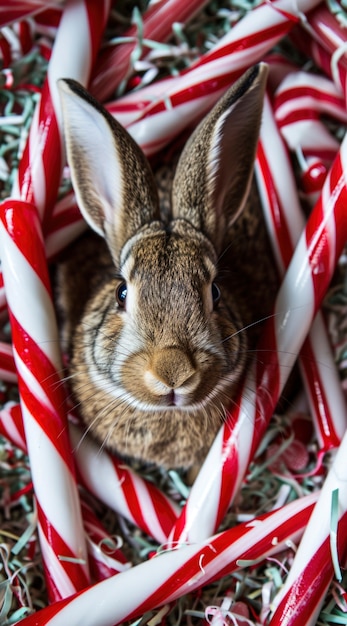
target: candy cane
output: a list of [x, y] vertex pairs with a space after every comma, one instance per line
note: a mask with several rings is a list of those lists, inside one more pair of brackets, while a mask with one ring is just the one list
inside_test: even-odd
[[[296, 244], [304, 227], [305, 222], [297, 196], [295, 180], [291, 173], [289, 160], [275, 122], [269, 99], [265, 98], [263, 116], [256, 165], [256, 171], [259, 191], [271, 241], [280, 273], [283, 275], [288, 266]], [[339, 445], [347, 427], [346, 406], [339, 378], [337, 372], [322, 315], [318, 313], [300, 354], [300, 365], [306, 388], [320, 448], [325, 451]]]
[[57, 626], [61, 624], [92, 626], [115, 626], [134, 619], [155, 608], [170, 602], [238, 569], [243, 560], [257, 562], [284, 549], [288, 540], [295, 541], [299, 539], [317, 498], [317, 494], [311, 494], [272, 512], [260, 516], [249, 522], [241, 524], [194, 546], [186, 546], [158, 556], [83, 591], [71, 598], [57, 603], [23, 620], [23, 626]]
[[[90, 88], [100, 101], [107, 100], [128, 74], [131, 69], [130, 59], [137, 45], [136, 39], [137, 31], [135, 24], [127, 30], [122, 36], [123, 41], [129, 39], [129, 43], [107, 47], [99, 55], [91, 82]], [[184, 23], [193, 18], [195, 14], [207, 4], [207, 0], [166, 0], [159, 0], [149, 6], [143, 16], [143, 31], [140, 39], [151, 39], [159, 42], [167, 40], [172, 34], [172, 27], [175, 22]], [[141, 56], [147, 48], [144, 44]]]
[[[347, 555], [347, 470], [346, 466], [347, 444], [347, 432], [344, 437], [325, 481], [318, 501], [314, 508], [285, 583], [273, 601], [274, 614], [270, 622], [271, 626], [293, 626], [297, 624], [304, 624], [308, 626], [314, 626], [324, 600], [326, 593], [334, 574], [334, 564], [332, 556], [336, 549], [336, 556], [343, 564]], [[336, 498], [336, 523], [332, 526], [332, 511], [334, 494]], [[335, 573], [339, 576], [339, 564], [335, 562]]]
[[0, 26], [1, 28], [6, 25], [44, 10], [50, 5], [54, 6], [58, 3], [62, 4], [63, 0], [57, 0], [57, 2], [50, 0], [36, 0], [30, 1], [28, 0], [24, 2], [21, 0], [2, 0], [0, 10]]
[[332, 78], [336, 85], [344, 95], [347, 102], [347, 62], [345, 44], [345, 33], [328, 9], [326, 11], [322, 2], [310, 15], [305, 25], [302, 23], [302, 27], [293, 29], [291, 36], [295, 46], [300, 50], [312, 58], [317, 66], [323, 70], [328, 76]]
[[[73, 447], [72, 451], [81, 483], [89, 491], [110, 508], [157, 540], [159, 544], [165, 543], [178, 516], [179, 508], [152, 483], [143, 479], [116, 457], [112, 457], [107, 451], [103, 450], [78, 427], [73, 422], [69, 426], [70, 437]], [[26, 446], [20, 407], [14, 403], [7, 403], [0, 413], [0, 432], [24, 451], [26, 451]]]
[[26, 454], [27, 452], [27, 447], [22, 415], [20, 405], [14, 402], [7, 402], [0, 412], [0, 433]]
[[82, 233], [86, 230], [87, 226], [83, 218], [77, 205], [74, 193], [70, 192], [55, 204], [52, 215], [48, 224], [45, 240], [45, 248], [48, 261], [51, 261]]
[[170, 539], [174, 544], [178, 541], [194, 541], [210, 534], [220, 523], [245, 474], [275, 407], [277, 401], [330, 281], [347, 236], [347, 216], [346, 212], [347, 192], [345, 173], [347, 169], [347, 141], [346, 137], [325, 182], [320, 200], [315, 207], [298, 244], [277, 297], [272, 317], [265, 326], [258, 348], [260, 357], [249, 370], [245, 382], [235, 403], [236, 408], [227, 418], [216, 438], [193, 486], [185, 507]]
[[82, 498], [81, 501], [83, 521], [87, 537], [87, 545], [89, 556], [89, 561], [92, 574], [96, 581], [103, 580], [119, 573], [125, 571], [131, 567], [131, 563], [129, 563], [119, 546], [115, 545], [115, 540], [108, 535], [90, 505]]
[[296, 72], [287, 76], [276, 90], [274, 102], [275, 119], [289, 148], [294, 151], [301, 150], [305, 156], [313, 155], [331, 163], [334, 158], [339, 147], [339, 143], [328, 130], [319, 119], [324, 113], [342, 123], [347, 123], [347, 116], [344, 99], [342, 95], [333, 82], [325, 78], [305, 72]]
[[61, 19], [48, 69], [47, 76], [42, 92], [41, 100], [35, 111], [28, 139], [19, 166], [18, 174], [13, 191], [13, 197], [33, 203], [37, 208], [45, 229], [55, 202], [64, 162], [64, 153], [61, 129], [62, 127], [59, 96], [56, 83], [59, 77], [68, 76], [86, 84], [88, 80], [109, 9], [110, 0], [105, 0], [97, 6], [94, 0], [68, 0]]
[[0, 379], [6, 382], [15, 383], [17, 382], [17, 371], [15, 365], [13, 354], [13, 350], [11, 345], [4, 342], [0, 342]]
[[65, 597], [87, 585], [89, 580], [82, 522], [68, 435], [63, 390], [58, 372], [61, 371], [58, 336], [50, 293], [49, 280], [39, 221], [34, 207], [19, 201], [8, 200], [0, 208], [0, 235], [3, 269], [12, 331], [14, 356], [17, 369], [24, 425], [37, 504], [40, 541], [50, 598], [55, 600]]
[[[300, 14], [311, 9], [317, 4], [318, 0], [300, 0], [294, 4], [291, 0], [277, 0], [271, 3], [264, 3], [246, 14], [218, 43], [211, 51], [205, 54], [185, 72], [181, 74], [163, 94], [146, 107], [128, 128], [130, 133], [148, 155], [155, 153], [166, 145], [186, 127], [192, 122], [206, 113], [230, 84], [234, 82], [246, 68], [260, 60], [280, 38], [284, 36], [299, 19]], [[166, 80], [165, 87], [169, 86]]]
[[166, 542], [170, 532], [178, 517], [178, 508], [161, 492], [150, 483], [145, 481], [123, 463], [110, 455], [106, 451], [100, 452], [99, 446], [91, 439], [83, 436], [81, 430], [71, 426], [70, 433], [72, 444], [80, 478], [89, 491], [97, 496], [101, 501], [140, 528], [149, 535], [153, 537], [161, 544]]

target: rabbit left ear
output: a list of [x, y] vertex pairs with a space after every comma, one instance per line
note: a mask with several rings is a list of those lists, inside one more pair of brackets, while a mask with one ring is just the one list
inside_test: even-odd
[[173, 216], [187, 219], [199, 230], [209, 237], [218, 251], [230, 225], [234, 222], [244, 207], [251, 184], [262, 111], [267, 72], [267, 65], [259, 64], [249, 70], [230, 88], [198, 126], [184, 148], [178, 164], [173, 184]]
[[58, 84], [61, 95], [66, 149], [73, 184], [80, 210], [92, 229], [105, 237], [113, 254], [117, 256], [122, 246], [140, 227], [154, 219], [159, 219], [159, 209], [157, 193], [153, 175], [146, 157], [124, 128], [77, 82], [69, 79], [59, 79]]

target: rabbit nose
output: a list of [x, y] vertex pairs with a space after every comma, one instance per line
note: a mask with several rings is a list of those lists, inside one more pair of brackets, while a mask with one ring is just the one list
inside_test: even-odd
[[170, 348], [157, 349], [151, 361], [151, 365], [150, 369], [152, 374], [153, 375], [166, 386], [172, 389], [176, 389], [186, 384], [192, 383], [193, 388], [197, 385], [193, 383], [196, 370], [189, 356], [179, 348], [169, 347]]

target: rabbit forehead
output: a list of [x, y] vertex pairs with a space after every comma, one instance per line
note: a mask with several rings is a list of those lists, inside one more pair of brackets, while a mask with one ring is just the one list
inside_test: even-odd
[[197, 286], [209, 283], [214, 279], [216, 272], [216, 254], [210, 242], [200, 233], [191, 228], [185, 229], [185, 232], [174, 224], [170, 229], [163, 229], [154, 233], [144, 231], [131, 239], [123, 251], [121, 257], [121, 272], [126, 280], [140, 285], [149, 281], [171, 283], [185, 282], [187, 286], [193, 284]]

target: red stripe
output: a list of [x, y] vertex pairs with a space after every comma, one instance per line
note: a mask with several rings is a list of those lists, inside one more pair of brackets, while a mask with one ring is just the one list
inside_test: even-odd
[[113, 464], [116, 472], [119, 477], [119, 483], [121, 487], [130, 512], [137, 526], [143, 530], [149, 535], [152, 534], [151, 530], [146, 521], [143, 515], [131, 475], [128, 469], [123, 469], [119, 462], [115, 459], [111, 458]]
[[[187, 103], [197, 99], [209, 96], [219, 90], [225, 88], [229, 87], [232, 82], [241, 75], [243, 70], [239, 70], [233, 71], [198, 82], [175, 93], [169, 96], [168, 100], [169, 100], [173, 108]], [[167, 105], [165, 99], [158, 102], [147, 108], [145, 112], [139, 119], [135, 120], [134, 124], [159, 112], [167, 111]]]
[[238, 453], [238, 439], [239, 429], [237, 424], [240, 414], [240, 408], [242, 405], [242, 400], [238, 400], [235, 404], [235, 410], [227, 415], [226, 422], [223, 429], [223, 439], [221, 457], [223, 461], [221, 477], [220, 495], [216, 515], [215, 530], [217, 530], [225, 515], [229, 507], [231, 499], [235, 489], [235, 482], [238, 475], [239, 468]]
[[[340, 156], [338, 155], [334, 162], [333, 166], [327, 179], [325, 185], [330, 185], [330, 197], [324, 212], [322, 204], [323, 200], [321, 196], [310, 216], [306, 228], [306, 241], [309, 261], [311, 268], [315, 299], [315, 310], [318, 309], [327, 290], [331, 277], [332, 268], [330, 266], [330, 253], [332, 248], [336, 262], [340, 255], [347, 237], [347, 219], [346, 215], [347, 197], [347, 191], [342, 171]], [[335, 222], [336, 230], [336, 240], [331, 242], [329, 229], [325, 226], [331, 220]]]
[[[42, 95], [40, 103], [39, 124], [39, 129], [33, 131], [40, 134], [40, 150], [42, 155], [44, 180], [45, 190], [43, 206], [39, 206], [37, 197], [35, 197], [35, 190], [42, 187], [42, 182], [39, 175], [39, 179], [31, 178], [31, 184], [33, 185], [34, 203], [39, 211], [43, 225], [43, 230], [45, 231], [57, 198], [63, 165], [62, 158], [62, 142], [58, 126], [55, 112], [50, 92], [49, 80], [46, 80], [42, 90]], [[31, 155], [31, 161], [36, 156]]]
[[[339, 96], [320, 90], [316, 87], [308, 85], [302, 85], [297, 87], [293, 87], [285, 89], [276, 95], [275, 102], [275, 111], [284, 104], [288, 104], [288, 101], [295, 100], [299, 98], [305, 98], [309, 97], [313, 100], [312, 105], [316, 104], [320, 111], [321, 108], [327, 109], [325, 105], [329, 104], [340, 109], [345, 120], [346, 114], [343, 96]], [[328, 106], [328, 112], [330, 109]]]
[[0, 347], [0, 368], [5, 370], [10, 373], [17, 374], [17, 371], [14, 360], [13, 353], [7, 352]]
[[[205, 568], [212, 562], [217, 560], [223, 551], [254, 529], [248, 524], [239, 524], [239, 525], [213, 538], [207, 546], [205, 546], [189, 559], [168, 578], [164, 576], [165, 580], [147, 599], [133, 610], [130, 614], [126, 616], [126, 620], [131, 620], [164, 603], [172, 600], [183, 594], [181, 587], [189, 582], [189, 590], [193, 591], [201, 586], [201, 578], [197, 574]], [[218, 580], [223, 576], [239, 568], [236, 562], [240, 559], [249, 559], [256, 560], [265, 556], [270, 551], [274, 550], [273, 540], [274, 532], [268, 532], [261, 540], [254, 544], [250, 541], [250, 547], [227, 564], [224, 568], [216, 566], [217, 574], [211, 575], [210, 579], [204, 578], [203, 582], [204, 586], [214, 580]], [[307, 523], [313, 507], [312, 504], [278, 525], [275, 535], [279, 545], [289, 537], [302, 530]], [[266, 524], [266, 519], [276, 514], [270, 512], [256, 518], [258, 522]], [[288, 512], [290, 516], [290, 507]]]
[[250, 455], [250, 459], [252, 459], [258, 447], [263, 436], [268, 423], [272, 416], [281, 392], [280, 383], [280, 368], [279, 364], [280, 356], [278, 349], [275, 328], [275, 321], [273, 318], [264, 329], [257, 347], [256, 364], [256, 409], [255, 424], [252, 445]]
[[87, 12], [89, 29], [89, 38], [91, 45], [91, 65], [93, 65], [100, 47], [101, 38], [106, 22], [110, 5], [110, 0], [102, 0], [96, 3], [95, 0], [85, 0], [84, 4]]
[[11, 312], [10, 314], [11, 325], [13, 336], [13, 341], [20, 358], [36, 379], [53, 408], [46, 404], [42, 404], [29, 387], [27, 381], [20, 376], [18, 380], [20, 395], [28, 409], [64, 460], [70, 472], [74, 476], [74, 468], [68, 435], [67, 418], [65, 403], [65, 395], [62, 384], [57, 372], [50, 361], [19, 323]]
[[288, 267], [293, 254], [291, 243], [290, 244], [291, 238], [289, 232], [287, 223], [274, 182], [262, 143], [259, 139], [258, 146], [257, 157], [266, 187], [267, 195], [270, 208], [272, 222], [276, 233], [276, 240], [279, 248], [282, 261], [285, 267]]
[[177, 543], [181, 544], [187, 541], [189, 528], [187, 530], [187, 503], [183, 509], [172, 530], [171, 534], [169, 538], [169, 546], [175, 547]]
[[[0, 411], [0, 432], [13, 443], [18, 447], [25, 453], [27, 453], [26, 442], [22, 417], [21, 409], [19, 403], [9, 408], [5, 408]], [[17, 433], [13, 438], [10, 434], [11, 429], [12, 431], [13, 425], [9, 431], [8, 426], [8, 421], [12, 420]]]
[[319, 431], [323, 441], [322, 446], [323, 450], [327, 450], [338, 447], [341, 442], [340, 439], [336, 433], [334, 424], [327, 399], [324, 386], [321, 380], [320, 373], [317, 366], [316, 360], [309, 337], [305, 341], [301, 349], [300, 354], [301, 364], [304, 370], [306, 380], [306, 384], [309, 390], [310, 396], [315, 408], [314, 413], [319, 419]]
[[8, 199], [1, 204], [0, 213], [0, 218], [4, 225], [8, 234], [33, 269], [39, 280], [40, 279], [50, 296], [51, 290], [46, 258], [40, 223], [37, 212], [34, 206], [30, 203], [18, 200]]
[[75, 223], [83, 221], [83, 218], [79, 209], [77, 205], [72, 205], [74, 206], [69, 207], [63, 211], [58, 213], [54, 214], [50, 220], [48, 226], [48, 234], [51, 234], [65, 227]]
[[297, 109], [288, 113], [283, 117], [278, 116], [278, 110], [275, 116], [278, 127], [282, 128], [288, 125], [304, 121], [315, 121], [319, 120], [319, 114], [315, 110], [302, 108], [303, 109]]
[[5, 38], [1, 33], [0, 35], [0, 47], [2, 58], [3, 59], [2, 66], [7, 69], [10, 65], [12, 60], [11, 52], [11, 48], [8, 41]]
[[[37, 502], [38, 520], [46, 539], [56, 555], [72, 584], [77, 591], [86, 588], [90, 583], [86, 574], [86, 564], [76, 563], [76, 561], [64, 560], [67, 559], [72, 559], [76, 560], [77, 556], [72, 551], [57, 531], [53, 524], [46, 517], [38, 501]], [[45, 563], [46, 567], [49, 572], [49, 563]]]
[[[313, 557], [308, 562], [302, 573], [297, 578], [278, 606], [271, 620], [271, 626], [283, 626], [283, 616], [285, 616], [285, 626], [295, 626], [298, 624], [313, 624], [312, 620], [323, 597], [327, 588], [331, 581], [333, 576], [333, 567], [330, 548], [330, 537], [327, 538], [316, 551]], [[347, 520], [347, 513], [345, 513], [339, 521], [337, 540], [338, 544], [339, 560], [343, 563], [346, 554]]]
[[166, 498], [164, 494], [157, 489], [152, 487], [151, 483], [147, 483], [147, 488], [159, 521], [161, 527], [164, 535], [168, 538], [177, 520], [177, 516], [174, 510], [169, 503]]
[[56, 412], [51, 411], [48, 407], [40, 403], [27, 386], [23, 379], [20, 376], [18, 381], [20, 394], [21, 399], [34, 419], [51, 442], [54, 448], [61, 458], [71, 475], [71, 480], [74, 480], [75, 472], [70, 443], [68, 437], [67, 427], [62, 425], [61, 416]]
[[19, 23], [19, 35], [22, 51], [22, 55], [27, 54], [32, 47], [33, 43], [32, 32], [29, 22], [24, 20]]
[[[274, 45], [274, 40], [280, 39], [291, 30], [293, 23], [298, 20], [293, 16], [289, 16], [292, 22], [289, 21], [277, 24], [250, 34], [223, 46], [221, 46], [215, 50], [202, 56], [198, 62], [183, 72], [184, 74], [210, 62], [217, 60], [222, 57], [246, 50], [249, 50], [253, 47], [260, 45], [270, 48]], [[256, 8], [253, 12], [255, 17], [257, 12], [257, 11]]]

